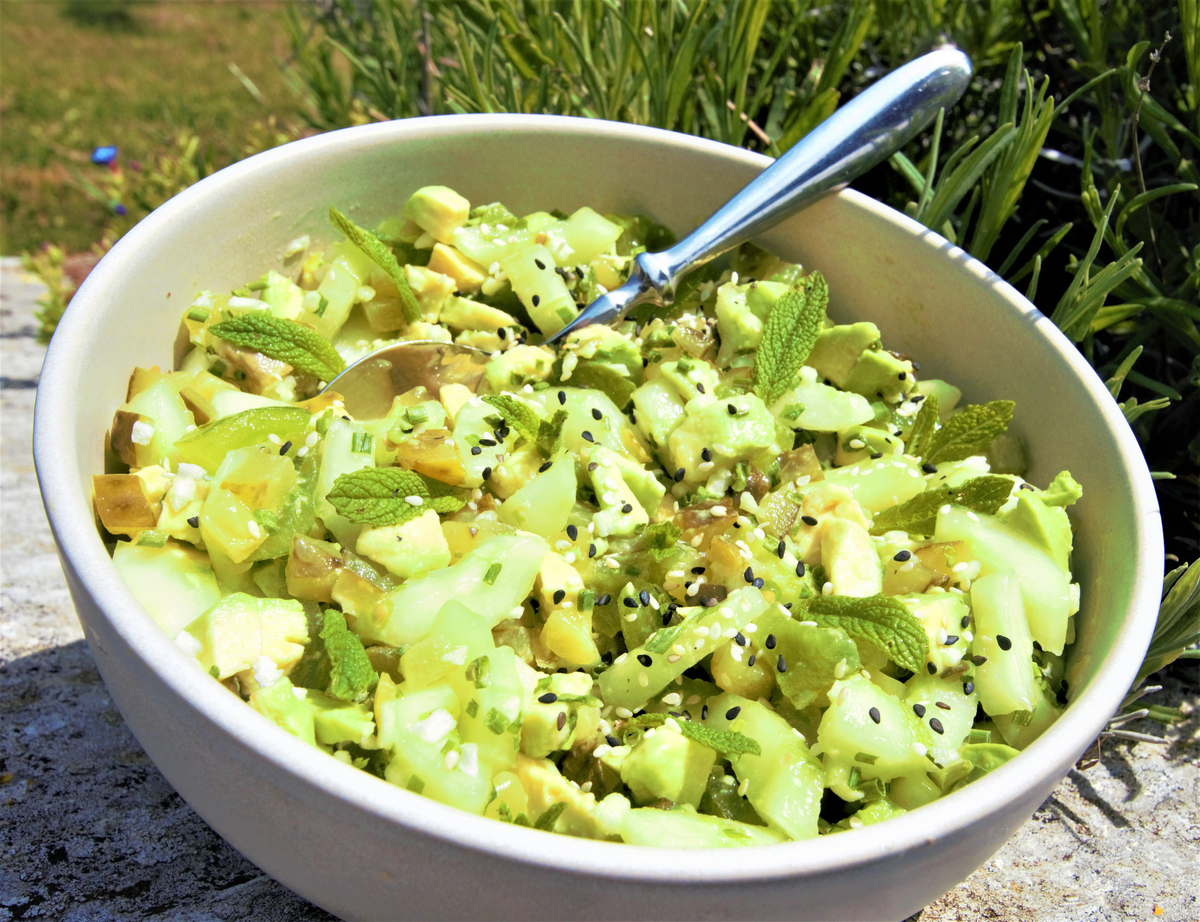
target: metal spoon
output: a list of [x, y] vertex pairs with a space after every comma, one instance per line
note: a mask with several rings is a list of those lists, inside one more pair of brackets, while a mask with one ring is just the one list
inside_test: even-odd
[[[643, 303], [671, 304], [677, 282], [688, 272], [751, 239], [882, 162], [931, 122], [939, 110], [954, 105], [967, 87], [972, 73], [970, 58], [949, 45], [929, 53], [889, 74], [848, 102], [769, 167], [697, 229], [667, 251], [637, 255], [627, 283], [593, 301], [568, 325], [545, 340], [551, 344], [581, 326], [618, 321], [630, 309]], [[327, 389], [339, 391], [351, 413], [366, 418], [365, 406], [384, 415], [391, 406], [392, 397], [422, 383], [434, 391], [442, 368], [455, 375], [486, 361], [486, 353], [472, 347], [427, 342], [394, 344], [362, 359], [329, 383]]]

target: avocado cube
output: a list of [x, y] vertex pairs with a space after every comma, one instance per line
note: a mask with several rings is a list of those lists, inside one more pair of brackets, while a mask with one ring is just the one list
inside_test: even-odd
[[636, 804], [645, 804], [661, 798], [680, 804], [698, 805], [706, 787], [710, 771], [716, 760], [715, 751], [686, 737], [666, 725], [648, 733], [624, 760], [621, 769], [621, 780], [631, 789]]
[[460, 292], [472, 293], [480, 289], [487, 277], [486, 269], [454, 247], [437, 242], [433, 248], [427, 265], [430, 270], [453, 278]]
[[521, 731], [521, 751], [532, 758], [544, 758], [552, 752], [569, 749], [574, 744], [579, 709], [575, 704], [557, 700], [545, 703], [538, 700], [549, 695], [589, 695], [592, 683], [591, 677], [584, 673], [557, 673], [550, 676], [544, 688], [540, 683], [533, 703], [524, 713]]
[[861, 322], [852, 324], [835, 326], [820, 333], [806, 363], [822, 376], [841, 388], [845, 388], [847, 380], [863, 352], [880, 340], [880, 330], [872, 323]]
[[424, 186], [412, 194], [403, 210], [403, 215], [413, 221], [440, 243], [453, 244], [453, 231], [465, 224], [470, 212], [469, 202], [455, 191], [444, 186]]
[[883, 350], [867, 350], [862, 353], [844, 383], [843, 388], [870, 398], [880, 396], [893, 403], [903, 395], [915, 390], [916, 383], [911, 362], [899, 358]]
[[422, 515], [398, 525], [365, 528], [360, 534], [356, 546], [356, 552], [383, 565], [395, 576], [407, 579], [450, 565], [451, 559], [450, 549], [441, 528], [438, 513], [428, 509]]

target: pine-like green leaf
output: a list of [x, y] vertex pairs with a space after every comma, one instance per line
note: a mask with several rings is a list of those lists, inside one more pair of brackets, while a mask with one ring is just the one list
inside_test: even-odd
[[543, 422], [536, 412], [528, 405], [518, 398], [507, 394], [483, 396], [483, 401], [496, 408], [506, 425], [528, 440], [533, 441], [538, 440]]
[[361, 250], [381, 269], [392, 279], [399, 292], [401, 309], [407, 323], [417, 322], [422, 314], [420, 306], [409, 284], [405, 273], [388, 246], [371, 233], [356, 225], [334, 207], [330, 205], [330, 218], [332, 223], [356, 246]]
[[249, 349], [271, 358], [290, 364], [296, 372], [313, 376], [328, 383], [345, 369], [345, 363], [331, 344], [314, 330], [293, 321], [275, 317], [264, 312], [252, 311], [232, 319], [222, 321], [207, 328], [210, 333], [239, 347]]
[[356, 524], [383, 526], [400, 524], [416, 517], [431, 509], [441, 514], [449, 514], [460, 510], [465, 501], [456, 491], [445, 485], [400, 468], [365, 468], [338, 476], [327, 498], [338, 513]]
[[939, 420], [939, 401], [936, 394], [930, 393], [925, 399], [915, 418], [907, 440], [905, 453], [922, 459], [929, 448]]
[[329, 694], [336, 698], [349, 701], [363, 701], [378, 681], [378, 675], [373, 668], [360, 639], [348, 629], [344, 615], [335, 609], [329, 609], [324, 612], [324, 622], [320, 635], [330, 660], [330, 679]]
[[870, 530], [872, 535], [882, 535], [889, 531], [902, 530], [918, 536], [933, 535], [938, 509], [947, 504], [964, 506], [976, 512], [995, 514], [1008, 499], [1014, 486], [1013, 479], [999, 475], [985, 475], [967, 480], [957, 487], [928, 490], [899, 505], [884, 510], [876, 515]]
[[850, 636], [855, 642], [866, 641], [884, 651], [894, 663], [914, 673], [921, 670], [928, 652], [928, 639], [923, 627], [902, 603], [888, 596], [878, 595], [864, 598], [844, 596], [824, 596], [808, 601], [806, 617], [824, 627], [838, 628]]
[[765, 322], [762, 340], [755, 357], [754, 372], [754, 391], [769, 406], [794, 386], [799, 372], [815, 343], [823, 321], [828, 300], [828, 287], [822, 275], [814, 271], [777, 300]]
[[535, 829], [546, 831], [552, 831], [554, 826], [558, 819], [566, 809], [568, 805], [566, 802], [558, 802], [546, 809], [538, 818], [533, 825]]
[[568, 383], [573, 386], [599, 390], [606, 394], [619, 409], [624, 409], [628, 404], [636, 387], [635, 383], [606, 364], [582, 359], [572, 372]]
[[959, 461], [976, 454], [983, 454], [994, 439], [1005, 432], [1015, 409], [1015, 402], [1000, 400], [982, 404], [969, 406], [949, 419], [931, 438], [925, 460], [934, 464], [946, 462]]
[[561, 450], [563, 428], [568, 415], [565, 410], [560, 409], [556, 411], [549, 421], [542, 420], [539, 425], [538, 441], [544, 454], [548, 457], [553, 457]]

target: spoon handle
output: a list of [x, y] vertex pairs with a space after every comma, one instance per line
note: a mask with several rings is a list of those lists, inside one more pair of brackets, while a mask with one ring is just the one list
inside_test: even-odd
[[592, 303], [553, 340], [582, 325], [615, 320], [636, 304], [651, 301], [670, 303], [678, 280], [690, 270], [751, 239], [883, 161], [912, 138], [935, 118], [937, 112], [958, 102], [973, 74], [969, 57], [949, 45], [929, 53], [897, 69], [852, 99], [771, 165], [692, 233], [665, 252], [639, 254], [627, 284]]

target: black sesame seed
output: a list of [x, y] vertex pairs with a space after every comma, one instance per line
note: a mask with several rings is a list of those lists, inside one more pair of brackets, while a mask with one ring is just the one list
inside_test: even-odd
[[881, 715], [877, 707], [871, 707], [868, 712], [868, 714], [872, 721], [877, 725], [881, 723]]
[[787, 669], [787, 665], [785, 657], [781, 654], [778, 657], [776, 665], [777, 670], [781, 673], [786, 673]]
[[472, 446], [471, 451], [471, 455], [477, 456], [481, 454], [482, 450], [479, 446]]
[[751, 567], [747, 567], [743, 574], [745, 582], [749, 583], [753, 582], [754, 576], [753, 571]]
[[971, 618], [969, 614], [965, 616], [963, 616], [960, 622], [960, 627], [965, 630], [969, 627]]
[[566, 401], [566, 395], [564, 391], [560, 390], [557, 395], [558, 400], [561, 405], [565, 405]]
[[554, 592], [552, 597], [555, 604], [561, 603], [565, 598], [565, 594], [566, 594], [564, 589], [559, 589]]
[[922, 469], [925, 473], [930, 474], [937, 473], [937, 465], [927, 462], [922, 464]]
[[708, 448], [704, 448], [701, 453], [702, 460], [707, 462], [712, 460], [712, 451]]
[[621, 508], [622, 513], [627, 514], [631, 513], [633, 508], [631, 504], [625, 503]]
[[964, 682], [963, 685], [963, 690], [964, 694], [969, 695], [973, 693], [975, 689], [974, 682]]
[[706, 703], [702, 708], [701, 717], [702, 720], [706, 720], [708, 715], [708, 707]]
[[929, 722], [930, 728], [936, 733], [940, 735], [944, 734], [944, 727], [938, 718], [931, 718]]
[[976, 655], [971, 658], [971, 662], [977, 667], [981, 666], [987, 662], [987, 657], [980, 655]]
[[758, 577], [753, 580], [752, 584], [755, 588], [762, 589], [765, 584], [764, 578]]
[[944, 643], [947, 646], [952, 646], [958, 642], [959, 638], [957, 635], [948, 635]]
[[809, 515], [805, 515], [800, 518], [804, 524], [810, 526], [815, 526], [818, 524], [818, 520], [814, 517]]
[[591, 472], [595, 471], [599, 466], [597, 462], [590, 462], [587, 467], [587, 471]]
[[637, 656], [638, 661], [642, 666], [649, 667], [652, 665], [652, 659], [650, 655], [642, 653]]
[[647, 590], [643, 589], [639, 594], [640, 603], [644, 606], [649, 605], [650, 601], [650, 596]]
[[613, 661], [614, 657], [612, 651], [607, 651], [601, 655], [602, 662], [606, 665], [611, 665]]
[[795, 569], [796, 575], [799, 577], [803, 577], [805, 574], [805, 566], [803, 562], [798, 562]]
[[738, 645], [743, 647], [747, 645], [747, 640], [744, 635], [739, 632], [735, 636], [734, 640]]
[[595, 544], [589, 544], [588, 558], [594, 558], [597, 553], [597, 549]]
[[497, 330], [497, 334], [499, 338], [503, 341], [507, 339], [507, 332], [506, 328], [502, 327]]
[[794, 603], [793, 602], [789, 602], [784, 604], [784, 608], [789, 611], [791, 611], [793, 607]]
[[482, 479], [486, 481], [491, 477], [492, 471], [492, 467], [485, 467], [482, 473]]
[[540, 296], [534, 294], [531, 299], [532, 305], [535, 307], [540, 304]]
[[869, 455], [870, 459], [875, 460], [882, 458], [883, 454], [882, 452], [874, 452]]
[[700, 575], [706, 572], [706, 567], [702, 566], [696, 566], [691, 568], [691, 572], [696, 575]]
[[584, 430], [582, 433], [582, 437], [589, 442], [595, 442], [594, 437], [590, 431]]
[[630, 597], [625, 597], [622, 601], [625, 606], [629, 608], [638, 608], [638, 603], [634, 598]]
[[549, 692], [538, 697], [538, 702], [545, 704], [551, 704], [556, 702], [558, 698], [557, 693]]
[[727, 404], [727, 410], [730, 416], [735, 415], [738, 413], [736, 406], [732, 404]]
[[776, 550], [777, 556], [781, 559], [785, 556], [786, 550], [786, 546], [785, 541], [781, 539], [778, 544]]
[[927, 664], [927, 670], [930, 675], [935, 675], [937, 672], [937, 666], [931, 662]]
[[485, 438], [481, 438], [479, 441], [481, 446], [493, 447], [498, 443], [494, 440]]
[[615, 737], [611, 735], [606, 735], [605, 738], [607, 744], [612, 747], [617, 747], [620, 745], [620, 741]]
[[735, 706], [726, 711], [725, 715], [726, 719], [731, 721], [737, 718], [740, 713], [741, 707], [739, 706]]
[[910, 550], [905, 549], [896, 553], [893, 558], [896, 562], [906, 562], [913, 556]]
[[594, 408], [591, 410], [591, 414], [594, 419], [598, 421], [602, 419], [604, 414], [598, 408]]
[[187, 521], [188, 525], [193, 528], [199, 528], [199, 518], [197, 514], [188, 518]]
[[706, 394], [705, 386], [701, 383], [697, 383], [696, 386], [698, 393], [702, 394]]
[[546, 461], [538, 469], [539, 473], [543, 473], [549, 470], [552, 465], [552, 461]]
[[596, 604], [601, 606], [609, 604], [611, 601], [611, 594], [605, 593], [597, 600]]
[[774, 634], [768, 634], [768, 635], [765, 641], [765, 647], [768, 649], [774, 649], [776, 645], [776, 639]]
[[996, 640], [998, 645], [1002, 651], [1009, 651], [1012, 647], [1012, 641], [1004, 635], [996, 634]]
[[754, 667], [756, 660], [756, 656], [753, 654], [751, 654], [748, 659], [747, 663], [748, 667]]
[[531, 598], [528, 600], [533, 610], [536, 612], [540, 610], [540, 603], [536, 598]]
[[556, 726], [559, 731], [563, 730], [567, 721], [567, 715], [565, 711], [559, 713], [556, 722]]
[[576, 541], [578, 534], [578, 528], [573, 524], [569, 524], [566, 528], [566, 532], [568, 536], [571, 541]]
[[915, 404], [920, 402], [925, 399], [925, 395], [918, 395], [920, 394], [910, 397], [910, 402]]
[[535, 259], [535, 264], [539, 270], [545, 270], [546, 267], [543, 262], [539, 259]]
[[924, 705], [918, 703], [913, 705], [913, 710], [918, 718], [923, 718], [926, 713], [926, 709]]
[[950, 705], [940, 701], [935, 702], [936, 707], [943, 710], [947, 710], [947, 711], [952, 709]]
[[668, 608], [663, 611], [662, 619], [664, 627], [669, 626], [673, 616], [674, 612], [672, 609]]
[[673, 478], [676, 483], [682, 481], [686, 473], [685, 468], [681, 467], [674, 472]]
[[289, 440], [282, 444], [279, 450], [279, 455], [282, 456], [286, 455], [292, 446], [293, 442]]

